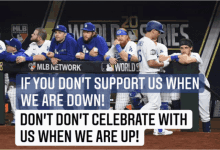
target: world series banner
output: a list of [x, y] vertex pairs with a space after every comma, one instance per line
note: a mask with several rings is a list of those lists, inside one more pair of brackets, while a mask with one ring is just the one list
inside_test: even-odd
[[[108, 46], [110, 47], [112, 46], [116, 36], [116, 31], [120, 28], [124, 28], [126, 29], [131, 40], [137, 43], [140, 38], [144, 36], [145, 36], [145, 32], [146, 24], [149, 20], [147, 20], [139, 19], [138, 16], [121, 16], [120, 20], [90, 20], [90, 22], [93, 22], [96, 28], [96, 30], [99, 35], [103, 36], [106, 41]], [[179, 46], [178, 37], [182, 37], [189, 38], [187, 31], [189, 27], [189, 21], [187, 20], [163, 20], [162, 25], [163, 23], [163, 29], [165, 32], [165, 34], [160, 34], [162, 35], [158, 38], [158, 42], [164, 44], [169, 48], [177, 51]], [[80, 21], [81, 20], [69, 20], [68, 23], [68, 28], [69, 32], [74, 34], [75, 35], [75, 39], [77, 39], [82, 36], [82, 32], [84, 31], [80, 29], [82, 29], [85, 22], [84, 20]]]

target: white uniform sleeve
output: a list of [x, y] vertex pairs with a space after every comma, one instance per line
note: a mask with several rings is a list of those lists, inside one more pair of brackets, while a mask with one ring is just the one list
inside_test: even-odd
[[169, 56], [180, 55], [181, 55], [181, 53], [174, 53]]
[[146, 61], [152, 60], [156, 60], [157, 58], [157, 54], [156, 45], [152, 42], [148, 43], [144, 43], [143, 47], [142, 51], [143, 49], [145, 60], [146, 58]]
[[47, 47], [43, 48], [41, 54], [44, 53], [46, 53], [46, 55], [49, 51], [51, 43], [52, 42], [48, 40], [44, 41], [47, 43], [45, 43], [46, 45], [45, 46]]
[[4, 42], [2, 41], [0, 41], [0, 53], [1, 53], [6, 50], [6, 47]]
[[164, 44], [158, 43], [159, 45], [158, 44], [159, 48], [159, 55], [163, 55], [168, 56], [168, 50], [166, 46]]
[[109, 56], [114, 58], [114, 54], [116, 49], [114, 45], [112, 45], [112, 47], [107, 51], [105, 55]]
[[128, 54], [137, 56], [137, 46], [135, 42], [134, 44], [133, 40], [130, 45], [128, 50]]
[[202, 64], [203, 62], [199, 54], [197, 53], [192, 53], [190, 57], [195, 58], [196, 58], [197, 62], [197, 63]]
[[33, 46], [32, 44], [29, 44], [29, 46], [27, 50], [26, 49], [25, 54], [27, 54], [29, 57], [32, 56], [32, 52]]

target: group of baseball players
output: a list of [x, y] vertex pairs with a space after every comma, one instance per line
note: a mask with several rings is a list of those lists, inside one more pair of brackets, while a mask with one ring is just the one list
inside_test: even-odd
[[[126, 29], [120, 27], [116, 32], [116, 38], [111, 48], [109, 50], [105, 40], [102, 36], [98, 35], [96, 31], [95, 25], [90, 22], [85, 23], [83, 29], [83, 36], [76, 41], [73, 34], [67, 32], [66, 26], [60, 25], [56, 26], [52, 31], [54, 32], [54, 37], [52, 41], [46, 40], [47, 36], [47, 31], [43, 28], [36, 28], [31, 37], [31, 42], [32, 42], [27, 50], [23, 50], [21, 42], [17, 39], [13, 38], [10, 40], [5, 40], [6, 46], [5, 46], [4, 42], [0, 41], [0, 59], [10, 62], [22, 63], [28, 61], [39, 61], [50, 60], [53, 65], [55, 65], [60, 61], [109, 61], [109, 66], [111, 67], [116, 64], [119, 60], [135, 62], [139, 62], [139, 74], [157, 74], [163, 71], [163, 70], [172, 60], [184, 64], [189, 64], [195, 62], [199, 63], [199, 67], [202, 68], [202, 61], [198, 53], [191, 52], [193, 48], [193, 42], [189, 39], [180, 39], [180, 53], [175, 53], [171, 55], [168, 55], [168, 50], [165, 45], [157, 42], [157, 40], [161, 33], [164, 33], [163, 26], [160, 22], [152, 20], [148, 22], [146, 26], [146, 35], [140, 39], [137, 44], [131, 40]], [[153, 110], [168, 109], [168, 104], [172, 103], [172, 109], [180, 109], [180, 93], [141, 93], [141, 99], [144, 103], [140, 110]], [[199, 93], [199, 111], [201, 119], [203, 123], [203, 132], [210, 132], [210, 111], [209, 113], [210, 94], [206, 89], [203, 93]], [[7, 93], [11, 103], [14, 120], [10, 123], [15, 125], [16, 95], [14, 94], [16, 91], [16, 83], [15, 79], [16, 75], [5, 73], [5, 92]], [[124, 110], [130, 99], [129, 93], [117, 93], [115, 108], [117, 110]], [[174, 132], [163, 129], [154, 129], [153, 135], [169, 135]], [[204, 83], [209, 86], [207, 78]]]

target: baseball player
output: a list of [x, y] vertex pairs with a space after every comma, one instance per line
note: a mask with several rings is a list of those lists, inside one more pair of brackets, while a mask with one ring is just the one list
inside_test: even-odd
[[16, 62], [17, 63], [19, 63], [27, 61], [43, 61], [47, 58], [46, 54], [48, 53], [50, 47], [51, 41], [45, 39], [47, 38], [47, 33], [45, 29], [43, 28], [36, 28], [32, 35], [31, 34], [31, 39], [30, 39], [32, 43], [30, 43], [28, 48], [25, 52], [25, 55], [26, 53], [27, 57], [17, 57]]
[[[137, 46], [139, 62], [139, 74], [156, 74], [160, 71], [160, 67], [166, 67], [169, 63], [168, 61], [158, 62], [157, 59], [159, 57], [157, 53], [156, 46], [157, 45], [153, 42], [160, 36], [160, 34], [164, 32], [163, 30], [163, 26], [160, 22], [156, 21], [152, 20], [154, 21], [149, 21], [146, 26], [146, 32], [145, 36], [141, 38], [138, 42]], [[148, 98], [148, 103], [144, 105], [141, 109], [142, 110], [159, 110], [161, 105], [161, 98], [160, 93], [141, 93]], [[154, 135], [169, 135], [173, 133], [174, 132], [163, 129], [154, 129]]]
[[[181, 39], [180, 42], [180, 49], [181, 53], [173, 53], [172, 55], [168, 56], [163, 56], [161, 55], [159, 59], [161, 61], [167, 60], [170, 61], [176, 61], [182, 64], [189, 64], [195, 62], [199, 63], [199, 69], [201, 70], [203, 62], [199, 54], [194, 52], [190, 52], [193, 50], [193, 42], [189, 39]], [[205, 89], [203, 93], [199, 93], [199, 112], [203, 126], [203, 132], [211, 132], [210, 125], [210, 110], [209, 112], [210, 105], [210, 101], [211, 95], [209, 91]], [[173, 95], [172, 101], [174, 109], [180, 109], [180, 93], [174, 93]], [[210, 87], [210, 85], [206, 77], [205, 80], [205, 85], [209, 87]]]
[[76, 58], [81, 59], [79, 60], [94, 61], [104, 61], [104, 56], [107, 51], [108, 51], [108, 47], [106, 42], [104, 38], [102, 36], [98, 35], [95, 31], [96, 30], [95, 25], [90, 22], [88, 22], [84, 24], [83, 32], [83, 36], [78, 39], [77, 42], [77, 46], [78, 52], [76, 56]]
[[[121, 28], [116, 31], [116, 38], [113, 45], [112, 46], [109, 51], [105, 54], [104, 59], [110, 62], [111, 65], [115, 65], [116, 64], [118, 60], [123, 60], [127, 62], [127, 61], [138, 62], [137, 51], [137, 44], [132, 41], [131, 41], [126, 29], [122, 28]], [[124, 110], [130, 99], [129, 97], [129, 93], [117, 93], [116, 97], [116, 101], [115, 110]]]
[[[9, 84], [9, 80], [8, 73], [4, 73], [5, 79], [5, 94], [6, 96], [8, 86]], [[6, 51], [6, 47], [4, 42], [0, 40], [0, 53], [5, 52]]]
[[50, 58], [53, 65], [57, 64], [59, 60], [60, 61], [62, 60], [65, 61], [72, 61], [76, 60], [75, 56], [77, 49], [76, 50], [77, 43], [72, 34], [68, 33], [66, 27], [62, 25], [58, 25], [57, 27], [52, 30], [55, 34], [55, 37], [52, 39], [49, 51], [47, 54], [48, 57]]
[[[77, 42], [77, 48], [78, 50], [76, 56], [77, 59], [82, 61], [104, 61], [104, 56], [107, 51], [108, 51], [108, 47], [106, 42], [104, 38], [101, 36], [97, 34], [96, 30], [95, 25], [90, 22], [88, 22], [84, 24], [83, 31], [83, 36], [78, 39]], [[105, 106], [98, 106], [94, 109], [109, 109], [110, 99], [110, 93], [108, 93], [105, 91], [101, 89], [99, 90], [97, 90], [97, 94], [104, 94], [104, 98]], [[92, 109], [91, 107], [88, 109]]]
[[[6, 51], [4, 51], [1, 53], [0, 54], [0, 59], [4, 59], [6, 61], [11, 62], [15, 62], [17, 57], [20, 56], [25, 56], [24, 52], [26, 51], [22, 49], [22, 45], [20, 41], [18, 39], [14, 38], [13, 37], [10, 41], [6, 40], [5, 39], [6, 47]], [[11, 104], [13, 116], [14, 120], [10, 123], [13, 125], [15, 124], [15, 120], [16, 102], [16, 74], [13, 74], [9, 73], [9, 79], [8, 92], [8, 96]]]

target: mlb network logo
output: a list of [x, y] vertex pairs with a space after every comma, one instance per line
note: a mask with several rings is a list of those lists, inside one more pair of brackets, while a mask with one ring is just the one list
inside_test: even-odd
[[34, 63], [29, 63], [28, 66], [31, 71], [33, 71], [36, 67], [36, 62], [32, 62]]

